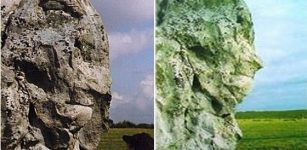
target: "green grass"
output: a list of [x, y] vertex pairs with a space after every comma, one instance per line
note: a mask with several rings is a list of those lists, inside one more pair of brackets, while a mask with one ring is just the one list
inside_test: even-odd
[[111, 128], [108, 132], [103, 134], [101, 143], [100, 144], [98, 147], [98, 150], [124, 150], [126, 149], [126, 145], [122, 138], [123, 135], [131, 135], [144, 132], [150, 134], [153, 138], [154, 133], [154, 129], [149, 129], [131, 128]]
[[[307, 150], [307, 110], [297, 110], [295, 111], [281, 111], [259, 112], [241, 112], [237, 113], [238, 122], [243, 133], [243, 138], [239, 141], [237, 149], [240, 150]], [[150, 134], [153, 138], [153, 129], [122, 128], [121, 128], [111, 128], [108, 133], [104, 133], [102, 140], [97, 150], [124, 150], [126, 145], [122, 140], [122, 135], [131, 135], [144, 132]]]
[[239, 113], [240, 117], [237, 116], [240, 127], [243, 133], [243, 138], [239, 141], [237, 149], [240, 150], [307, 150], [307, 117], [301, 117], [306, 115], [307, 111], [284, 111], [280, 112], [246, 112], [247, 114], [243, 112]]
[[307, 119], [307, 110], [289, 110], [287, 111], [265, 111], [259, 112], [255, 111], [239, 112], [236, 114], [236, 118], [239, 119], [287, 119], [285, 118], [292, 119], [303, 119], [303, 118]]

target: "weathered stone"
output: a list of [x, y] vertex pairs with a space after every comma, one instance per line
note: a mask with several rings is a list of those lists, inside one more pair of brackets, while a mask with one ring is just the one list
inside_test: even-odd
[[156, 108], [156, 131], [157, 149], [162, 150], [175, 150], [179, 149], [186, 150], [231, 150], [235, 149], [236, 142], [242, 135], [234, 116], [235, 112], [235, 107], [244, 97], [248, 92], [251, 86], [251, 82], [255, 73], [261, 66], [260, 62], [255, 53], [253, 42], [254, 38], [251, 16], [245, 3], [241, 0], [158, 0], [157, 3], [156, 62], [156, 85], [157, 89]]
[[1, 0], [1, 55], [2, 59], [1, 70], [1, 149], [10, 150], [28, 150], [67, 149], [71, 150], [86, 149], [96, 149], [103, 131], [108, 129], [108, 111], [111, 99], [110, 90], [111, 83], [109, 65], [109, 53], [107, 37], [101, 19], [88, 0]]

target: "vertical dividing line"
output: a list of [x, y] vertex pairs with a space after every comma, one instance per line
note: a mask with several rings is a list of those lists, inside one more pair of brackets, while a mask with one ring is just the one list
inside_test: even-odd
[[154, 63], [153, 62], [154, 66], [154, 80], [153, 78], [154, 82], [154, 99], [153, 97], [154, 103], [153, 101], [154, 105], [154, 109], [153, 107], [154, 113], [154, 123], [153, 121], [154, 127], [154, 149], [156, 149], [156, 139], [157, 141], [156, 136], [157, 138], [156, 133], [157, 133], [156, 130], [156, 0], [153, 0], [154, 10], [153, 8], [154, 22], [154, 28], [153, 33], [154, 31], [153, 37], [154, 43], [153, 47], [154, 45], [154, 61], [153, 59]]

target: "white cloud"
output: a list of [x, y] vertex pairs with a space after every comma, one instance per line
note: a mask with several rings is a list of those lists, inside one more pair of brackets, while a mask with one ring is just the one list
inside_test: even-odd
[[144, 77], [144, 79], [139, 82], [138, 87], [134, 93], [127, 94], [123, 96], [117, 92], [112, 92], [111, 111], [111, 118], [117, 121], [128, 120], [139, 122], [152, 122], [153, 117], [154, 105], [153, 106], [154, 100], [154, 78], [153, 74], [149, 74]]
[[149, 98], [153, 98], [154, 94], [154, 77], [151, 73], [150, 75], [147, 75], [144, 80], [143, 79], [140, 83], [140, 87], [144, 95]]
[[129, 32], [115, 32], [109, 33], [109, 37], [110, 49], [111, 60], [113, 60], [117, 58], [118, 56], [126, 54], [137, 53], [143, 50], [145, 50], [146, 46], [148, 46], [151, 44], [153, 44], [153, 31], [148, 29], [146, 30], [140, 31], [136, 30], [132, 30]]
[[154, 92], [154, 76], [152, 74], [148, 74], [140, 83], [139, 86], [141, 93], [138, 93], [137, 97], [136, 98], [136, 104], [139, 109], [144, 111], [145, 110], [151, 110], [153, 111]]
[[121, 95], [117, 92], [112, 92], [112, 99], [111, 104], [112, 102], [112, 107], [115, 107], [122, 104], [129, 102], [127, 98]]
[[[103, 20], [104, 25], [109, 38], [111, 63], [113, 67], [112, 72], [112, 78], [118, 82], [113, 82], [113, 91], [117, 92], [112, 92], [113, 98], [111, 102], [111, 116], [115, 121], [130, 120], [136, 122], [153, 122], [153, 90], [150, 89], [150, 83], [145, 77], [147, 72], [152, 72], [151, 62], [147, 60], [152, 53], [147, 50], [153, 50], [154, 16], [154, 1], [150, 0], [91, 0], [92, 4], [101, 15]], [[124, 59], [124, 61], [117, 61], [120, 59]], [[138, 63], [139, 62], [144, 62], [144, 64]], [[143, 79], [143, 82], [139, 81]]]
[[123, 100], [123, 96], [122, 96], [118, 93], [117, 92], [113, 92], [112, 95], [112, 99], [115, 101], [122, 101]]

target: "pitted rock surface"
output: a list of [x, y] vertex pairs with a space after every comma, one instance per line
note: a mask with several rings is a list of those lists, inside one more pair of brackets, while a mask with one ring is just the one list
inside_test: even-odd
[[235, 150], [236, 142], [242, 135], [235, 118], [235, 106], [242, 101], [250, 89], [253, 78], [256, 71], [261, 68], [261, 63], [255, 53], [254, 44], [254, 34], [252, 25], [251, 15], [245, 3], [241, 0], [157, 0], [156, 61], [156, 85], [157, 89], [156, 108], [156, 144], [157, 150]]
[[1, 7], [1, 85], [2, 89], [1, 96], [1, 149], [10, 150], [61, 150], [65, 149], [74, 150], [89, 150], [96, 149], [101, 137], [101, 133], [108, 129], [109, 111], [108, 113], [111, 97], [110, 91], [111, 83], [109, 64], [109, 49], [107, 36], [101, 19], [88, 0], [1, 0]]

